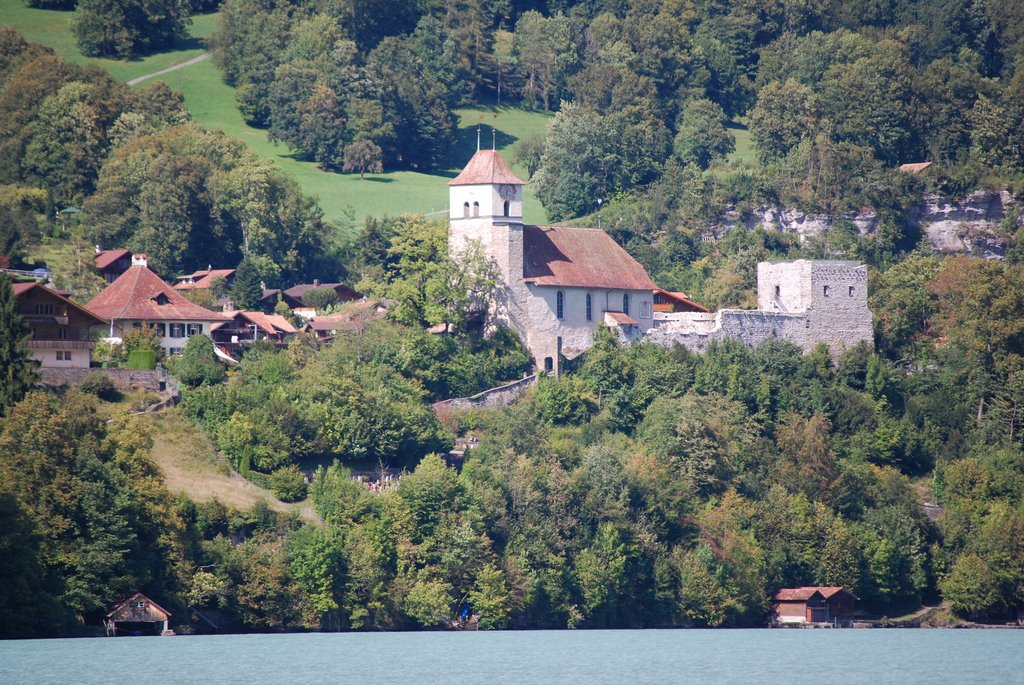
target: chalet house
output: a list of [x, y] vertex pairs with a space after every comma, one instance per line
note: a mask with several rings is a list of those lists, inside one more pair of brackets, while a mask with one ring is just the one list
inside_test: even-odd
[[258, 303], [258, 308], [265, 313], [273, 313], [278, 302], [282, 301], [288, 308], [292, 310], [305, 307], [301, 300], [288, 294], [284, 291], [279, 289], [264, 289], [261, 297]]
[[297, 332], [296, 328], [283, 316], [254, 311], [236, 311], [224, 313], [230, 318], [227, 322], [212, 324], [210, 333], [217, 346], [234, 355], [247, 345], [251, 345], [254, 341], [271, 341], [280, 347], [285, 345], [289, 337]]
[[654, 325], [653, 294], [656, 287], [642, 266], [601, 229], [523, 224], [523, 181], [516, 177], [495, 150], [478, 150], [462, 172], [449, 183], [449, 254], [456, 258], [465, 251], [468, 241], [476, 241], [501, 273], [492, 311], [488, 312], [488, 325], [503, 324], [517, 331], [534, 358], [535, 366], [558, 373], [561, 358], [573, 359], [591, 346], [594, 331], [601, 322], [615, 327], [628, 336], [643, 335]]
[[337, 295], [337, 302], [342, 303], [362, 298], [362, 294], [343, 284], [339, 283], [322, 283], [318, 280], [314, 280], [312, 283], [295, 285], [283, 291], [285, 296], [299, 301], [303, 306], [308, 307], [309, 305], [303, 301], [303, 295], [311, 290], [323, 288], [330, 288], [334, 290]]
[[773, 597], [775, 609], [775, 621], [781, 624], [848, 624], [853, 618], [856, 608], [857, 597], [842, 587], [829, 586], [815, 587], [781, 588]]
[[216, 280], [222, 277], [228, 286], [232, 285], [235, 275], [236, 269], [213, 269], [209, 266], [208, 269], [196, 271], [191, 274], [181, 277], [178, 282], [174, 287], [179, 290], [202, 289], [210, 289]]
[[351, 333], [361, 333], [368, 327], [371, 322], [381, 319], [387, 314], [387, 308], [383, 303], [368, 299], [364, 299], [351, 303], [337, 312], [329, 316], [310, 318], [302, 328], [303, 332], [312, 333], [320, 340], [332, 339], [338, 332]]
[[675, 292], [659, 289], [655, 289], [653, 293], [653, 307], [655, 312], [673, 313], [678, 312], [699, 312], [708, 313], [709, 310], [705, 307], [694, 302], [684, 292]]
[[194, 304], [148, 269], [146, 255], [133, 255], [131, 267], [86, 305], [88, 309], [109, 322], [109, 337], [122, 337], [125, 331], [143, 326], [154, 327], [166, 355], [181, 353], [189, 337], [200, 334], [210, 334], [212, 325], [225, 323], [230, 318]]
[[131, 253], [128, 249], [106, 250], [101, 250], [97, 245], [94, 259], [95, 267], [102, 277], [110, 284], [131, 267]]
[[37, 282], [13, 284], [18, 312], [31, 328], [32, 336], [28, 343], [34, 359], [40, 361], [40, 367], [89, 368], [91, 359], [91, 352], [95, 347], [95, 343], [89, 334], [93, 326], [105, 326], [107, 322], [92, 312], [69, 299], [64, 295]]
[[125, 635], [174, 635], [173, 631], [169, 629], [169, 619], [172, 614], [141, 593], [137, 592], [113, 608], [106, 616], [105, 624], [108, 636]]

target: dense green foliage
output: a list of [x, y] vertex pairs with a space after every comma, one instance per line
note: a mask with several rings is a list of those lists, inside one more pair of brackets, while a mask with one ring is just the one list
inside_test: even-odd
[[6, 220], [1, 236], [5, 256], [16, 261], [25, 244], [39, 242], [40, 225], [50, 220], [55, 206], [77, 205], [84, 209], [82, 236], [92, 244], [124, 247], [149, 254], [151, 267], [165, 274], [188, 272], [212, 263], [237, 264], [247, 255], [261, 280], [271, 286], [296, 279], [322, 260], [330, 241], [318, 206], [268, 162], [262, 161], [240, 142], [190, 124], [181, 97], [160, 83], [136, 90], [115, 81], [102, 70], [70, 64], [7, 29], [0, 30], [0, 211]]
[[[771, 200], [829, 210], [863, 206], [867, 187], [885, 186], [895, 163], [930, 159], [943, 165], [951, 180], [962, 176], [967, 165], [1004, 175], [1024, 171], [1024, 157], [1014, 135], [1023, 116], [1019, 65], [1024, 45], [1024, 16], [1018, 4], [997, 0], [935, 2], [900, 0], [870, 7], [840, 0], [796, 7], [786, 3], [701, 3], [649, 1], [536, 3], [471, 0], [456, 4], [422, 0], [395, 9], [375, 0], [349, 0], [328, 5], [302, 0], [268, 4], [247, 0], [226, 1], [215, 48], [228, 82], [238, 86], [238, 102], [249, 122], [269, 128], [270, 134], [327, 168], [339, 168], [348, 148], [371, 141], [381, 148], [384, 168], [435, 168], [448, 162], [452, 106], [473, 103], [511, 102], [561, 112], [539, 152], [536, 185], [550, 217], [566, 218], [594, 212], [597, 200], [668, 185], [666, 162], [670, 159], [704, 168], [733, 149], [724, 119], [747, 117], [759, 161], [727, 194], [731, 202]], [[664, 227], [677, 228], [681, 222], [675, 217], [654, 218]], [[739, 170], [718, 168], [714, 173], [733, 177]]]
[[176, 40], [185, 37], [190, 20], [191, 0], [78, 0], [74, 29], [78, 44], [83, 54], [93, 56], [129, 58], [173, 45]]
[[406, 216], [396, 220], [370, 221], [357, 240], [350, 270], [364, 274], [358, 288], [391, 302], [391, 318], [409, 325], [431, 325], [446, 324], [447, 328], [462, 329], [491, 305], [498, 276], [496, 267], [486, 259], [481, 245], [472, 242], [460, 255], [449, 255], [447, 223]]
[[17, 302], [10, 279], [3, 275], [0, 279], [0, 370], [0, 417], [6, 412], [7, 408], [17, 403], [34, 385], [37, 380], [36, 368], [38, 363], [32, 358], [27, 342], [31, 335], [31, 329], [18, 312]]
[[214, 385], [223, 381], [225, 374], [223, 365], [217, 358], [213, 341], [208, 335], [195, 335], [189, 338], [181, 354], [168, 358], [165, 363], [178, 380], [189, 387], [197, 387], [203, 385]]
[[[518, 376], [529, 360], [524, 352], [506, 331], [486, 341], [476, 336], [438, 337], [422, 330], [379, 320], [360, 332], [338, 334], [334, 345], [316, 352], [306, 347], [306, 340], [297, 337], [284, 353], [256, 349], [247, 354], [227, 385], [208, 385], [185, 393], [184, 410], [205, 426], [225, 456], [241, 471], [273, 472], [306, 457], [332, 457], [349, 464], [376, 465], [379, 461], [394, 467], [413, 466], [426, 454], [444, 449], [453, 439], [424, 400], [469, 395]], [[171, 367], [180, 376], [185, 355]], [[191, 386], [199, 385], [194, 380], [182, 379]]]
[[[58, 634], [77, 619], [98, 623], [113, 601], [138, 589], [168, 599], [173, 612], [179, 605], [176, 593], [183, 592], [187, 578], [183, 547], [184, 528], [159, 475], [146, 456], [147, 443], [130, 423], [107, 424], [96, 412], [94, 399], [73, 392], [60, 399], [35, 392], [11, 410], [0, 426], [0, 514], [4, 521], [4, 539], [3, 585], [12, 603], [0, 603], [6, 619], [0, 631], [23, 636]], [[20, 607], [17, 616], [6, 614]]]

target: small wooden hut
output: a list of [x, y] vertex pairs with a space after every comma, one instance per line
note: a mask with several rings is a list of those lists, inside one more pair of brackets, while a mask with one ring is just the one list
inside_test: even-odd
[[141, 593], [137, 592], [117, 605], [107, 615], [105, 625], [108, 636], [127, 635], [175, 635], [169, 628], [170, 613]]
[[795, 624], [814, 625], [819, 624], [847, 625], [852, 621], [856, 608], [857, 597], [841, 586], [805, 586], [797, 588], [782, 588], [774, 596], [776, 621], [781, 624]]

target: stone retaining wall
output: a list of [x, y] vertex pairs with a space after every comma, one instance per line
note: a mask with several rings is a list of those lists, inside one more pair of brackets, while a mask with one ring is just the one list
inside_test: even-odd
[[518, 381], [486, 390], [470, 397], [462, 398], [455, 398], [435, 403], [434, 408], [446, 408], [459, 409], [489, 407], [507, 406], [522, 397], [526, 390], [537, 382], [538, 374], [534, 374]]
[[56, 388], [78, 386], [89, 374], [98, 373], [108, 377], [119, 390], [130, 390], [137, 389], [155, 392], [160, 392], [160, 381], [165, 382], [168, 389], [174, 387], [165, 371], [157, 370], [139, 370], [116, 368], [41, 368], [40, 372], [42, 385]]

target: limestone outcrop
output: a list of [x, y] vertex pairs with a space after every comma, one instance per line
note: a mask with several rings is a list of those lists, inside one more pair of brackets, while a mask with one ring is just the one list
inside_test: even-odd
[[[1016, 199], [1008, 190], [998, 191], [975, 191], [959, 199], [951, 199], [936, 195], [926, 195], [921, 203], [910, 210], [908, 218], [909, 227], [921, 231], [933, 249], [939, 252], [969, 254], [990, 259], [1002, 258], [1007, 246], [1007, 227], [1004, 222], [1008, 216], [1012, 218], [1011, 232], [1024, 226], [1024, 201]], [[769, 231], [798, 235], [801, 240], [826, 234], [840, 221], [850, 222], [862, 236], [878, 231], [881, 219], [871, 207], [836, 216], [771, 206], [762, 206], [744, 215], [730, 210], [707, 230], [708, 237], [720, 237], [737, 226], [752, 230], [760, 226]]]

